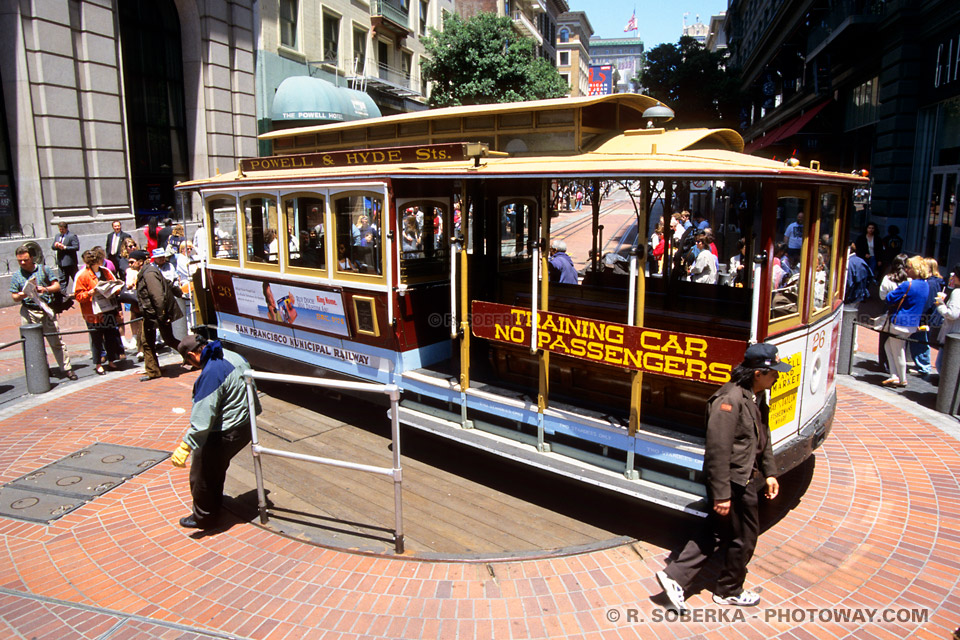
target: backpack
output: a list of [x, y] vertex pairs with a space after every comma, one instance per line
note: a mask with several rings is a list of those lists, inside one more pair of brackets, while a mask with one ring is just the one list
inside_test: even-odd
[[[51, 298], [49, 305], [52, 311], [58, 315], [68, 310], [73, 307], [74, 301], [72, 298], [65, 296], [62, 292], [64, 287], [61, 281], [61, 289], [56, 293], [49, 294]], [[45, 265], [40, 265], [47, 282], [59, 281], [59, 279], [53, 276]]]

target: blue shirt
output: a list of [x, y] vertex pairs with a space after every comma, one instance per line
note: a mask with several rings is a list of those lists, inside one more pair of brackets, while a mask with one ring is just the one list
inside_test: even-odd
[[913, 279], [900, 283], [898, 287], [887, 295], [886, 301], [890, 308], [890, 317], [893, 325], [901, 327], [918, 327], [921, 323], [929, 289], [927, 281], [918, 279]]
[[[40, 287], [48, 287], [56, 280], [45, 266], [36, 264], [33, 272], [25, 272], [22, 268], [15, 271], [12, 275], [9, 289], [11, 293], [21, 293], [27, 281], [36, 274], [36, 284]], [[21, 302], [26, 306], [33, 309], [41, 308], [34, 302], [32, 298], [27, 297]], [[48, 304], [52, 302], [52, 294], [46, 293], [42, 293], [39, 298]]]
[[803, 231], [803, 226], [797, 222], [794, 222], [787, 226], [785, 233], [785, 236], [789, 249], [794, 250], [798, 250], [802, 248], [804, 232]]

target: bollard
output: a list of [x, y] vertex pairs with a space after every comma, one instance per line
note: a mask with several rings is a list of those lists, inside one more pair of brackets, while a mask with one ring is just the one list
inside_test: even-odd
[[837, 369], [837, 374], [842, 375], [850, 375], [851, 371], [854, 352], [854, 347], [856, 343], [856, 337], [857, 325], [854, 323], [858, 316], [858, 309], [857, 305], [848, 306], [844, 305], [842, 314], [840, 338]]
[[960, 333], [953, 333], [946, 336], [939, 374], [939, 383], [935, 408], [939, 412], [951, 415], [957, 415], [959, 397], [958, 390], [958, 381], [960, 381]]
[[182, 313], [183, 317], [177, 320], [172, 323], [172, 331], [177, 340], [180, 341], [188, 335], [188, 325], [186, 311], [186, 301], [182, 298], [176, 298], [176, 301]]
[[22, 347], [27, 390], [31, 394], [41, 394], [47, 392], [51, 389], [50, 377], [45, 348], [44, 344], [43, 325], [39, 323], [21, 325], [20, 330], [21, 336], [24, 340]]

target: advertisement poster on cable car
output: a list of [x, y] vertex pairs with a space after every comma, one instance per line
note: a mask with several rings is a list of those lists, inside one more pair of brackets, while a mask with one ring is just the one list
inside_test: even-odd
[[349, 332], [344, 311], [341, 294], [337, 292], [311, 290], [276, 282], [269, 282], [233, 277], [232, 282], [236, 299], [237, 311], [241, 314], [284, 324], [297, 328], [314, 329], [337, 335], [348, 336]]

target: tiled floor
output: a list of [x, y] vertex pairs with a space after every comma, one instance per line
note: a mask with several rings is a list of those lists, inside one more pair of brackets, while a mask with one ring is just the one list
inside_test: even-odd
[[[946, 638], [960, 620], [960, 494], [958, 442], [938, 427], [900, 409], [893, 394], [860, 390], [843, 382], [834, 432], [818, 453], [806, 493], [761, 537], [748, 582], [763, 591], [763, 607], [746, 610], [718, 609], [706, 589], [689, 597], [697, 613], [683, 622], [666, 615], [654, 576], [667, 552], [648, 544], [645, 558], [631, 545], [569, 557], [501, 563], [426, 562], [365, 556], [315, 547], [270, 533], [250, 523], [238, 522], [213, 535], [192, 534], [176, 525], [190, 504], [186, 472], [162, 463], [47, 527], [0, 518], [0, 637], [23, 638], [493, 638], [580, 637], [773, 638]], [[116, 375], [77, 386], [0, 421], [0, 482], [5, 482], [95, 441], [173, 450], [185, 429], [194, 372], [140, 384], [135, 375]], [[922, 622], [897, 622], [897, 616], [919, 616]], [[841, 615], [854, 616], [855, 621], [837, 622]]]

